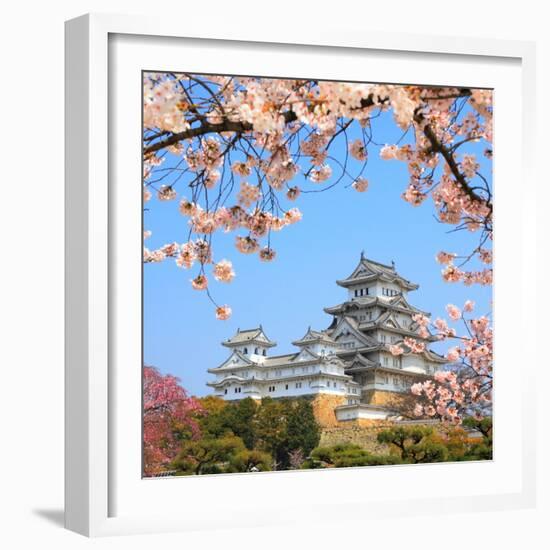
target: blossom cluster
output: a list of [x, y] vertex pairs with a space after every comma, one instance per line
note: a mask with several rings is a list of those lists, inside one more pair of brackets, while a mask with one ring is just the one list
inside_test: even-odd
[[[144, 163], [144, 202], [150, 201], [154, 191], [158, 202], [176, 201], [184, 181], [188, 190], [180, 201], [180, 211], [188, 220], [190, 235], [187, 242], [144, 251], [144, 262], [156, 263], [172, 256], [178, 265], [188, 269], [197, 264], [199, 272], [192, 284], [198, 291], [209, 288], [204, 266], [212, 262], [214, 237], [218, 233], [244, 231], [235, 237], [235, 248], [243, 254], [257, 254], [262, 261], [273, 261], [276, 252], [271, 245], [271, 233], [301, 220], [300, 209], [285, 207], [284, 200], [296, 201], [309, 185], [327, 190], [343, 178], [351, 178], [350, 186], [361, 194], [369, 188], [369, 182], [363, 174], [372, 144], [372, 122], [383, 110], [391, 114], [398, 128], [415, 136], [411, 143], [386, 145], [380, 149], [381, 159], [405, 162], [410, 177], [402, 196], [411, 205], [418, 206], [431, 196], [439, 221], [480, 233], [480, 241], [486, 242], [492, 235], [492, 198], [488, 181], [481, 173], [481, 162], [471, 150], [462, 154], [462, 145], [472, 142], [484, 142], [486, 158], [492, 155], [492, 92], [485, 90], [268, 78], [205, 76], [188, 74], [146, 73], [143, 81]], [[455, 256], [441, 253], [437, 259], [445, 265], [443, 276], [446, 281], [488, 284], [492, 282], [491, 251], [479, 246], [478, 257], [485, 267], [477, 271], [467, 271], [453, 263]], [[339, 146], [339, 139], [346, 139], [346, 162], [341, 166], [330, 154], [330, 148]], [[163, 168], [167, 152], [180, 159], [173, 171]], [[354, 122], [361, 137], [347, 141], [346, 131]], [[207, 242], [208, 254], [197, 254], [198, 242]], [[300, 174], [305, 182], [299, 186], [292, 181]], [[229, 308], [222, 314], [216, 313], [217, 318], [227, 318]]]
[[162, 470], [175, 456], [179, 449], [180, 442], [174, 434], [175, 429], [183, 429], [189, 433], [190, 437], [197, 438], [200, 434], [200, 429], [196, 417], [204, 411], [198, 400], [188, 396], [180, 384], [178, 378], [171, 375], [162, 375], [155, 367], [145, 366], [143, 370], [143, 426], [144, 466], [145, 474], [150, 475]]
[[424, 398], [424, 401], [416, 404], [414, 412], [417, 416], [439, 417], [448, 422], [459, 423], [464, 415], [482, 416], [490, 406], [492, 397], [493, 367], [493, 333], [488, 316], [467, 319], [465, 314], [473, 312], [474, 302], [467, 300], [462, 309], [452, 304], [447, 305], [447, 312], [451, 322], [461, 321], [465, 325], [467, 336], [458, 337], [455, 330], [450, 328], [444, 319], [436, 319], [433, 324], [437, 337], [442, 340], [453, 340], [454, 345], [447, 350], [446, 358], [452, 366], [448, 369], [436, 372], [433, 378], [412, 385], [411, 391], [414, 395]]

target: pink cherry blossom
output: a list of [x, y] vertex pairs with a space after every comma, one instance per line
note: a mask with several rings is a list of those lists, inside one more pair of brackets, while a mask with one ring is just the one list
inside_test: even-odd
[[228, 283], [232, 281], [235, 276], [232, 264], [229, 260], [224, 259], [214, 265], [213, 271], [214, 277], [217, 281]]
[[452, 304], [448, 304], [446, 307], [446, 310], [451, 320], [456, 321], [460, 319], [462, 315], [462, 313], [460, 309], [456, 306]]
[[392, 355], [397, 356], [403, 354], [404, 352], [401, 346], [399, 345], [394, 344], [389, 346], [389, 350]]
[[174, 189], [170, 186], [162, 185], [159, 190], [157, 194], [159, 200], [164, 201], [170, 201], [175, 199], [176, 197], [176, 193]]
[[230, 307], [226, 305], [222, 306], [220, 306], [216, 308], [216, 319], [221, 320], [227, 320], [231, 317], [232, 311]]
[[[491, 247], [493, 212], [490, 177], [481, 175], [488, 161], [480, 162], [469, 146], [480, 141], [480, 149], [487, 158], [492, 158], [493, 120], [492, 91], [466, 88], [360, 83], [161, 73], [145, 73], [143, 80], [143, 105], [144, 147], [143, 154], [144, 202], [151, 200], [151, 189], [156, 190], [158, 201], [173, 201], [184, 188], [188, 198], [180, 200], [179, 211], [190, 220], [188, 242], [167, 244], [155, 250], [144, 249], [144, 263], [156, 264], [172, 256], [180, 267], [191, 269], [198, 263], [203, 274], [204, 266], [212, 262], [212, 253], [222, 233], [244, 231], [245, 236], [235, 238], [237, 249], [248, 254], [259, 252], [260, 259], [271, 259], [271, 240], [273, 234], [301, 220], [303, 216], [296, 207], [285, 212], [285, 200], [296, 200], [316, 185], [330, 180], [331, 184], [316, 190], [324, 192], [341, 182], [363, 193], [369, 185], [362, 174], [367, 165], [369, 151], [385, 141], [376, 136], [376, 119], [382, 111], [390, 113], [397, 127], [413, 138], [406, 143], [390, 143], [380, 148], [380, 158], [404, 163], [408, 175], [402, 186], [402, 198], [414, 207], [423, 204], [429, 199], [440, 222], [468, 230], [479, 237], [478, 246], [470, 253], [438, 252], [437, 261], [444, 266], [442, 277], [448, 283], [491, 285], [493, 279]], [[340, 166], [333, 151], [346, 142], [351, 162]], [[456, 338], [456, 330], [440, 326], [435, 334], [438, 339]], [[483, 362], [487, 357], [484, 347], [474, 347], [477, 351], [462, 359]], [[426, 323], [419, 323], [418, 338], [431, 336]], [[177, 170], [162, 167], [170, 156], [177, 157]], [[418, 354], [423, 343], [413, 340], [405, 347]], [[291, 181], [300, 174], [305, 176], [300, 188]], [[480, 270], [465, 265], [476, 260], [484, 264]], [[447, 416], [456, 418], [447, 406]], [[471, 311], [464, 305], [464, 314]]]
[[191, 280], [192, 287], [196, 290], [205, 290], [209, 284], [205, 275], [199, 274], [198, 276]]
[[369, 182], [364, 178], [361, 177], [356, 179], [352, 185], [352, 186], [356, 191], [361, 192], [365, 192], [368, 188]]
[[271, 247], [267, 246], [260, 250], [259, 254], [260, 260], [265, 261], [263, 262], [268, 262], [272, 261], [275, 257], [276, 253]]
[[358, 139], [349, 144], [349, 149], [350, 153], [356, 160], [363, 161], [367, 160], [367, 150], [362, 140]]

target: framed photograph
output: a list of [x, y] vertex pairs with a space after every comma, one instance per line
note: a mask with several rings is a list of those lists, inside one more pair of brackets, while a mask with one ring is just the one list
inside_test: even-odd
[[87, 15], [66, 23], [66, 258], [66, 528], [91, 536], [323, 521], [416, 513], [434, 514], [457, 509], [481, 510], [528, 507], [534, 504], [534, 384], [536, 351], [517, 335], [529, 332], [537, 291], [528, 268], [535, 260], [530, 126], [534, 120], [534, 47], [531, 43], [322, 29], [320, 33], [285, 30], [276, 35], [195, 26], [196, 36], [182, 36], [177, 24], [164, 19]]

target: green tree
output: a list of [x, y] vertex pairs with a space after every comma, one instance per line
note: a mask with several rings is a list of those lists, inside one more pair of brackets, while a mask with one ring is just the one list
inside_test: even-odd
[[312, 405], [308, 400], [301, 399], [289, 407], [287, 422], [287, 435], [285, 465], [288, 465], [290, 458], [290, 453], [294, 451], [301, 450], [303, 455], [307, 457], [314, 448], [319, 444], [320, 438], [320, 428], [315, 418]]
[[492, 417], [488, 416], [481, 419], [477, 419], [473, 417], [468, 417], [464, 419], [463, 426], [481, 434], [481, 439], [473, 440], [471, 441], [471, 445], [464, 458], [466, 460], [491, 460], [493, 457], [493, 428]]
[[227, 471], [238, 472], [263, 471], [267, 471], [271, 470], [272, 458], [270, 454], [261, 451], [245, 449], [239, 452], [232, 457]]
[[395, 455], [375, 455], [370, 453], [358, 445], [350, 444], [341, 444], [329, 447], [318, 447], [312, 451], [310, 456], [304, 463], [302, 467], [307, 469], [352, 467], [394, 464], [401, 463], [401, 459]]
[[226, 437], [205, 439], [184, 442], [178, 455], [174, 460], [170, 466], [181, 475], [197, 475], [213, 473], [220, 473], [226, 471], [232, 460], [237, 455], [245, 450], [244, 442], [240, 438], [233, 436], [224, 436]]
[[429, 463], [446, 461], [449, 457], [449, 450], [441, 440], [435, 434], [433, 428], [424, 426], [397, 426], [380, 432], [377, 437], [379, 442], [389, 445], [391, 451], [396, 454], [405, 463]]
[[246, 447], [250, 450], [254, 449], [256, 441], [256, 437], [253, 420], [257, 411], [258, 407], [255, 401], [249, 397], [238, 401], [225, 409], [225, 421], [226, 425], [234, 434], [242, 439]]
[[[218, 398], [210, 398], [205, 407], [207, 411], [207, 415], [201, 419], [201, 426], [202, 432], [205, 438], [217, 438], [230, 435], [234, 435], [241, 438], [248, 449], [253, 449], [255, 445], [256, 437], [254, 432], [253, 421], [254, 416], [258, 407], [253, 399], [247, 398], [232, 403], [228, 403]], [[220, 406], [217, 400], [222, 401], [223, 406]]]
[[264, 398], [254, 418], [253, 426], [257, 439], [257, 448], [270, 454], [279, 467], [285, 460], [285, 453], [287, 453], [287, 435], [288, 403], [280, 400], [274, 400], [270, 398]]

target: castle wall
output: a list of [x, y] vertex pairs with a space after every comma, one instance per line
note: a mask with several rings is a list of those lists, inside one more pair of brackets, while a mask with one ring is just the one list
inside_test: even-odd
[[322, 428], [336, 426], [340, 424], [337, 419], [334, 411], [335, 407], [342, 405], [347, 404], [347, 398], [344, 396], [340, 396], [324, 394], [319, 394], [312, 399], [311, 401], [315, 417], [318, 423]]
[[355, 444], [374, 454], [387, 454], [388, 450], [387, 445], [378, 443], [377, 438], [378, 433], [382, 430], [392, 427], [394, 423], [384, 420], [371, 420], [362, 419], [354, 421], [341, 422], [336, 426], [322, 428], [319, 446], [333, 446], [339, 444]]
[[362, 392], [362, 401], [367, 404], [381, 406], [391, 406], [392, 404], [397, 405], [401, 404], [403, 400], [409, 394], [404, 394], [399, 392], [391, 391], [380, 390], [367, 390]]

